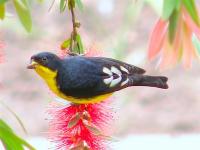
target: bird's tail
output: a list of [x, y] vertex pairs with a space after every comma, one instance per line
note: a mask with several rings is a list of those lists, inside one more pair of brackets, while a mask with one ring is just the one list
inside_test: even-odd
[[129, 80], [129, 86], [142, 86], [155, 87], [165, 89], [169, 88], [168, 87], [167, 83], [168, 79], [167, 77], [161, 76], [156, 76], [140, 75], [137, 76], [135, 75], [131, 76], [129, 78], [130, 82]]

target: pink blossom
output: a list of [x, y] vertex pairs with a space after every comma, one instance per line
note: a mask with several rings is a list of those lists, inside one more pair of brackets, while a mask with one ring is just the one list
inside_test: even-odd
[[200, 41], [200, 28], [192, 19], [188, 13], [183, 7], [180, 11], [180, 15], [178, 19], [176, 29], [175, 28], [174, 40], [171, 42], [169, 39], [169, 21], [160, 19], [157, 22], [150, 37], [150, 41], [148, 51], [148, 59], [151, 60], [155, 58], [157, 56], [161, 57], [160, 58], [159, 64], [160, 68], [165, 69], [170, 68], [177, 64], [178, 62], [182, 61], [183, 66], [187, 68], [191, 67], [192, 60], [198, 56], [199, 55], [196, 48], [194, 46], [192, 42], [192, 39], [193, 35], [197, 36]]

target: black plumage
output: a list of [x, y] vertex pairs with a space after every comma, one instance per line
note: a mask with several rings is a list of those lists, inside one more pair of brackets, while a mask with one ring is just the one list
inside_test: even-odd
[[165, 89], [168, 88], [167, 81], [167, 77], [159, 76], [152, 76], [144, 75], [145, 70], [129, 64], [114, 59], [102, 57], [96, 57], [74, 56], [70, 56], [62, 59], [51, 53], [45, 52], [33, 56], [32, 58], [41, 65], [42, 65], [54, 71], [57, 71], [56, 82], [57, 86], [61, 92], [68, 96], [71, 96], [77, 98], [90, 98], [105, 94], [111, 93], [131, 86], [145, 86], [161, 88]]

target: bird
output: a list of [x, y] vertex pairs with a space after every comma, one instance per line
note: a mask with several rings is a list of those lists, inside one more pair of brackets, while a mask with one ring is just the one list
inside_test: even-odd
[[141, 68], [135, 66], [115, 59], [103, 57], [91, 57], [76, 55], [72, 55], [61, 58], [55, 54], [50, 52], [41, 52], [36, 54], [31, 57], [30, 62], [27, 67], [28, 69], [32, 69], [45, 81], [49, 88], [54, 94], [63, 99], [75, 104], [84, 104], [97, 103], [105, 100], [111, 96], [115, 92], [124, 89], [128, 87], [137, 86], [141, 86], [154, 87], [164, 89], [168, 88], [167, 82], [168, 78], [164, 76], [155, 76], [145, 75], [145, 70]]

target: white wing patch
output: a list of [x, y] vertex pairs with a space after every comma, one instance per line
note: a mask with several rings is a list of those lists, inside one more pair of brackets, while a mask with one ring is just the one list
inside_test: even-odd
[[113, 66], [111, 68], [111, 72], [117, 74], [119, 76], [123, 75], [122, 74], [121, 71], [117, 68]]
[[[124, 68], [126, 67], [120, 66], [120, 70], [114, 66], [112, 66], [111, 69], [107, 68], [108, 67], [103, 67], [103, 72], [107, 74], [107, 75], [110, 77], [103, 80], [105, 84], [110, 85], [108, 86], [113, 87], [119, 84], [122, 80], [122, 72], [120, 71], [126, 72], [128, 75], [129, 73], [128, 69]], [[129, 81], [128, 76], [127, 79], [121, 83], [121, 87], [122, 86], [126, 85]], [[114, 79], [113, 74], [116, 74], [118, 77]]]
[[119, 77], [113, 80], [112, 81], [110, 85], [110, 87], [114, 87], [115, 86], [119, 83], [121, 82], [122, 77], [120, 75]]
[[121, 87], [122, 86], [126, 85], [129, 81], [128, 77], [126, 80], [121, 83]]
[[110, 84], [113, 80], [113, 76], [112, 76], [109, 78], [104, 79], [104, 83], [106, 84]]
[[128, 74], [129, 74], [129, 72], [125, 67], [121, 66], [120, 65], [120, 69]]
[[106, 67], [103, 67], [103, 72], [109, 75], [110, 76], [114, 75], [113, 74], [111, 70]]
[[[125, 73], [129, 74], [129, 72], [125, 67], [121, 66], [120, 65], [120, 70], [114, 66], [112, 66], [111, 69], [107, 68], [108, 67], [103, 67], [103, 72], [107, 74], [109, 77], [103, 80], [103, 81], [105, 84], [111, 86], [109, 87], [113, 87], [119, 84], [122, 80], [122, 72], [120, 71], [127, 72]], [[123, 86], [129, 82], [128, 76], [127, 79], [121, 83], [121, 86]], [[113, 76], [114, 74], [117, 75], [117, 78]]]

